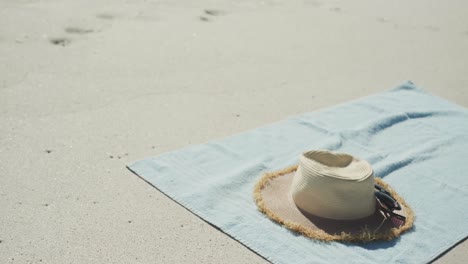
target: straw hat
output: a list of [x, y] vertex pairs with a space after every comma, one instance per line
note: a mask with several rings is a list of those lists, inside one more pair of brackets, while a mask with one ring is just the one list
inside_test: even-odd
[[338, 153], [322, 150], [305, 152], [301, 155], [299, 165], [264, 175], [257, 184], [254, 193], [255, 199], [259, 209], [271, 219], [288, 228], [311, 238], [328, 241], [368, 242], [378, 240], [390, 240], [398, 236], [412, 227], [414, 220], [413, 212], [403, 199], [387, 184], [379, 178], [375, 178], [372, 168], [368, 162], [344, 153]]

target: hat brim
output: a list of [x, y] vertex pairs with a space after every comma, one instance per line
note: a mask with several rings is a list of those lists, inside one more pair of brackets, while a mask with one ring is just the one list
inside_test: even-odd
[[382, 210], [381, 206], [377, 202], [375, 213], [370, 216], [356, 220], [336, 220], [323, 218], [306, 213], [300, 210], [294, 203], [289, 193], [289, 188], [292, 182], [297, 166], [298, 165], [278, 171], [265, 174], [256, 185], [254, 192], [254, 197], [259, 210], [274, 221], [284, 226], [309, 238], [327, 241], [362, 242], [368, 242], [380, 240], [391, 240], [399, 236], [404, 232], [412, 228], [414, 220], [414, 213], [404, 200], [386, 183], [382, 179], [375, 177], [375, 182], [390, 192], [393, 197], [400, 203], [402, 209], [394, 212], [406, 218], [404, 222], [396, 221], [387, 215]]

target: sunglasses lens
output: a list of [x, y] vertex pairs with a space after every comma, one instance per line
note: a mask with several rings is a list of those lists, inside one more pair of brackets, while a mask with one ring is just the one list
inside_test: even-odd
[[376, 184], [374, 185], [377, 190], [384, 193], [388, 195], [389, 195], [391, 194], [382, 187]]
[[399, 204], [394, 198], [387, 194], [379, 191], [374, 193], [376, 194], [375, 195], [380, 202], [390, 210], [401, 210], [401, 206]]

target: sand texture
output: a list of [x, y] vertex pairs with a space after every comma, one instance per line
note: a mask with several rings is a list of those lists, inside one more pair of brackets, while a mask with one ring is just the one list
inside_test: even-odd
[[[390, 88], [409, 80], [437, 95], [468, 107], [468, 1], [386, 1], [240, 0], [203, 1], [83, 0], [0, 0], [0, 263], [266, 263], [264, 259], [194, 215], [131, 173], [125, 166], [128, 162], [247, 130], [297, 114], [329, 106]], [[435, 263], [461, 263], [468, 258], [468, 243], [461, 243]]]

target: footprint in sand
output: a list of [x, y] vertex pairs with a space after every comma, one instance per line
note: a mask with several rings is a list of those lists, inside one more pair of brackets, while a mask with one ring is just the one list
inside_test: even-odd
[[77, 27], [67, 27], [63, 30], [67, 33], [72, 34], [86, 34], [94, 32], [94, 30], [90, 29], [85, 29]]
[[204, 15], [200, 16], [199, 19], [200, 21], [207, 22], [211, 21], [212, 20], [208, 17], [211, 16], [211, 17], [224, 15], [227, 13], [221, 10], [213, 9], [206, 9], [202, 12], [204, 12]]
[[[77, 27], [67, 27], [63, 29], [65, 30], [64, 31], [69, 34], [76, 34], [81, 35], [91, 33], [95, 31], [91, 29], [85, 29]], [[50, 38], [49, 41], [51, 44], [64, 47], [69, 45], [71, 43], [71, 39], [69, 38], [63, 37], [60, 37], [56, 38]]]
[[213, 16], [217, 16], [224, 15], [225, 13], [225, 12], [221, 10], [211, 9], [205, 9], [204, 12], [207, 15]]
[[49, 41], [51, 44], [59, 46], [64, 46], [62, 47], [68, 46], [71, 42], [71, 40], [67, 38], [52, 38], [50, 39], [49, 40]]

